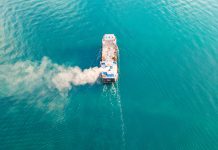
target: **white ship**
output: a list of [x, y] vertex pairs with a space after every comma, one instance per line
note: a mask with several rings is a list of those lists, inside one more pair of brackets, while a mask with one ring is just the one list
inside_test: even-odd
[[106, 34], [103, 36], [102, 43], [102, 55], [100, 64], [101, 70], [101, 74], [100, 74], [103, 83], [109, 83], [116, 82], [118, 79], [118, 66], [117, 62], [118, 56], [118, 51], [117, 40], [114, 34]]

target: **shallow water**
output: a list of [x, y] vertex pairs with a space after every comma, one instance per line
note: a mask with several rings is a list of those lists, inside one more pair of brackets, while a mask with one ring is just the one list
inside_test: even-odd
[[[95, 0], [91, 1], [83, 0], [33, 0], [29, 1], [19, 0], [15, 1], [3, 0], [0, 4], [0, 114], [0, 149], [92, 149], [98, 150], [106, 149], [110, 150], [121, 149], [143, 149], [158, 150], [162, 149], [173, 150], [177, 149], [182, 150], [213, 150], [218, 149], [218, 69], [218, 2], [214, 0], [184, 0], [164, 0], [160, 1], [150, 0], [122, 0], [118, 1], [112, 0]], [[68, 71], [77, 66], [83, 69], [98, 66], [100, 58], [101, 39], [104, 33], [113, 33], [117, 36], [119, 49], [119, 82], [109, 86], [99, 83], [75, 86], [73, 81], [66, 82], [62, 80], [55, 85], [52, 79], [61, 68]]]

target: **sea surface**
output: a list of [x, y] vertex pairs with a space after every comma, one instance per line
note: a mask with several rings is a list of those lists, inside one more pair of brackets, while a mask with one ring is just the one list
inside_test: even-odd
[[[68, 0], [0, 0], [0, 150], [7, 150], [128, 150], [218, 150], [218, 144], [218, 0], [212, 0]], [[83, 70], [99, 67], [101, 52], [101, 38], [106, 33], [114, 33], [117, 37], [119, 49], [119, 79], [117, 83], [110, 85], [104, 85], [99, 81], [84, 81], [86, 77], [90, 77], [88, 72], [85, 77]], [[57, 74], [65, 72], [61, 79], [54, 78]]]

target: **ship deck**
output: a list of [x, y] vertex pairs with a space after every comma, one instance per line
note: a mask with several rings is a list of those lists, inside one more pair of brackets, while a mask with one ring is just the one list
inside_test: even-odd
[[118, 48], [116, 42], [116, 37], [113, 35], [104, 35], [102, 42], [102, 59], [100, 65], [102, 70], [101, 75], [101, 77], [104, 83], [116, 82], [115, 81], [117, 80], [118, 76], [118, 71], [117, 58], [117, 54]]

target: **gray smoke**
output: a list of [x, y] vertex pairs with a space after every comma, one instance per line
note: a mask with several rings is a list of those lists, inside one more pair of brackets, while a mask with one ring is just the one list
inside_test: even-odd
[[[101, 69], [97, 67], [85, 69], [83, 70], [78, 67], [69, 67], [62, 65], [54, 64], [49, 58], [45, 57], [39, 62], [27, 61], [21, 61], [14, 63], [0, 64], [0, 98], [8, 97], [15, 98], [18, 104], [20, 100], [25, 99], [28, 106], [31, 105], [38, 107], [48, 112], [55, 111], [59, 111], [63, 110], [67, 102], [68, 96], [68, 91], [74, 86], [89, 84], [94, 84], [97, 80]], [[16, 109], [16, 105], [11, 106], [11, 110]]]
[[64, 89], [71, 89], [72, 84], [73, 85], [78, 86], [78, 85], [91, 84], [95, 83], [98, 78], [100, 72], [100, 68], [96, 67], [83, 70], [82, 70], [78, 67], [67, 67], [69, 68], [64, 67], [60, 67], [59, 69], [58, 67], [58, 72], [52, 79], [52, 81], [57, 89], [61, 90], [60, 91]]

